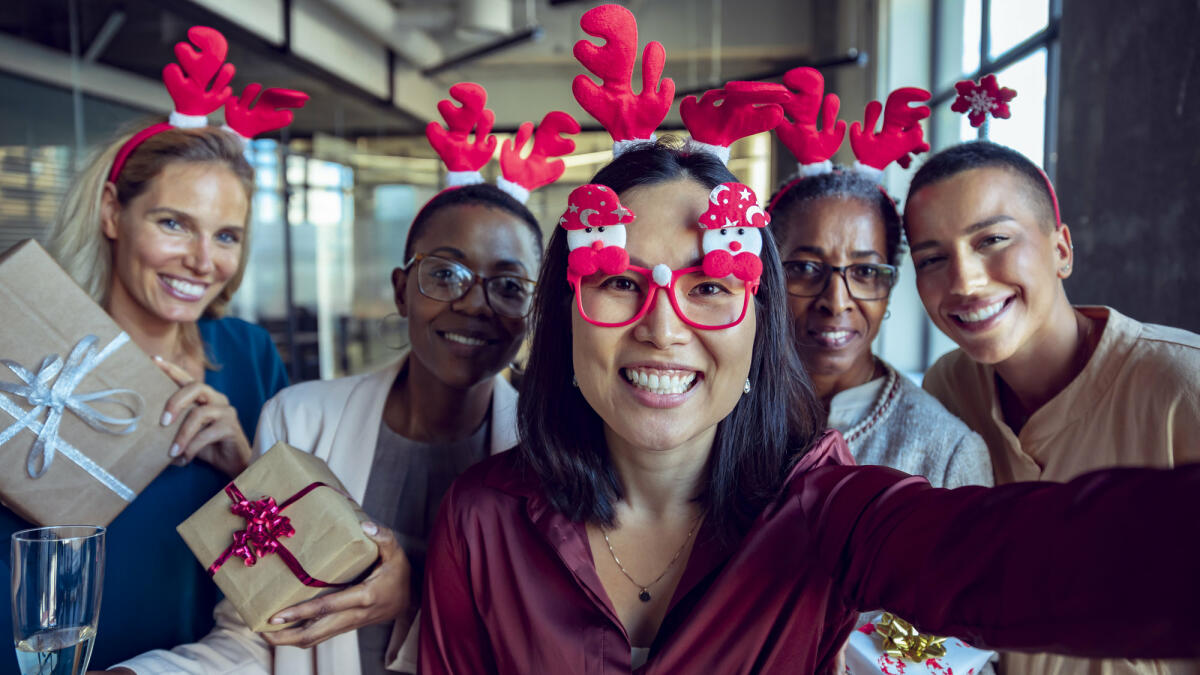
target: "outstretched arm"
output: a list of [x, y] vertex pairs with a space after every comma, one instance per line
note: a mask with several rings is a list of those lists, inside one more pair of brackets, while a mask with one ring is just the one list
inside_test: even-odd
[[1057, 652], [1089, 657], [1183, 658], [1200, 656], [1200, 645], [1191, 626], [1200, 597], [1200, 575], [1196, 574], [1196, 558], [1200, 550], [1200, 464], [1172, 470], [1116, 469], [1090, 473], [1068, 483], [1019, 483], [993, 488], [971, 487], [948, 490], [931, 488], [925, 480], [881, 467], [823, 467], [809, 471], [792, 487], [813, 528], [811, 535], [824, 563], [842, 580], [848, 604], [865, 609], [885, 607], [933, 634], [960, 636], [975, 645], [1012, 650]]

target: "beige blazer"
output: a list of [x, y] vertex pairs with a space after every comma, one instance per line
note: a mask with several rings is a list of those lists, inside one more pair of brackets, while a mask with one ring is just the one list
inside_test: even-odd
[[[334, 380], [309, 382], [287, 387], [264, 405], [254, 443], [258, 455], [280, 440], [324, 459], [349, 492], [359, 503], [364, 498], [387, 394], [408, 355], [398, 361], [373, 373]], [[198, 642], [144, 654], [116, 666], [129, 668], [141, 675], [163, 675], [185, 673], [189, 675], [361, 675], [356, 631], [338, 635], [311, 649], [288, 647], [271, 648], [259, 635], [249, 630], [227, 601], [220, 602], [214, 612], [216, 628]], [[516, 390], [499, 374], [495, 379], [491, 409], [490, 446], [492, 453], [508, 450], [517, 445]], [[416, 672], [418, 614], [406, 636], [397, 625], [388, 647], [389, 670]]]

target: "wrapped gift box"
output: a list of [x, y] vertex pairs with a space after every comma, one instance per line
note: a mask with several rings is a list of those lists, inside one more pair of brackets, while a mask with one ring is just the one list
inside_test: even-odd
[[369, 518], [346, 494], [342, 485], [321, 459], [279, 442], [176, 529], [250, 628], [258, 633], [288, 627], [266, 623], [278, 611], [350, 583], [372, 566], [378, 556], [378, 546], [363, 532], [361, 523]]
[[[923, 653], [918, 649], [908, 654], [888, 653], [885, 643], [893, 644], [885, 639], [891, 624], [886, 613], [874, 613], [861, 616], [856, 629], [851, 633], [845, 653], [847, 674], [856, 675], [975, 675], [981, 672], [994, 652], [974, 648], [955, 638], [935, 639], [942, 649], [933, 648], [930, 653]], [[890, 630], [898, 629], [910, 635], [914, 632], [905, 622], [901, 621]]]
[[170, 462], [169, 451], [179, 422], [164, 428], [159, 422], [166, 401], [178, 388], [159, 368], [35, 241], [26, 239], [0, 256], [0, 360], [0, 467], [0, 500], [19, 516], [43, 526], [69, 524], [108, 525]]

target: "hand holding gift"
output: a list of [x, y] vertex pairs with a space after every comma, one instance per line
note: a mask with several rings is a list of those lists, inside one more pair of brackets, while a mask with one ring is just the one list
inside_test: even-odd
[[304, 621], [302, 625], [262, 635], [267, 642], [275, 646], [287, 645], [308, 648], [337, 635], [370, 625], [399, 620], [411, 625], [415, 612], [410, 596], [412, 567], [390, 528], [381, 528], [370, 522], [364, 522], [363, 529], [379, 547], [380, 559], [372, 572], [363, 582], [342, 590], [296, 605], [276, 614], [271, 620], [272, 625]]
[[370, 520], [348, 496], [342, 484], [321, 459], [278, 442], [176, 529], [251, 630], [257, 632], [278, 631], [286, 626], [267, 621], [282, 610], [330, 591], [350, 587], [379, 557], [379, 545], [363, 531], [363, 523]]
[[249, 442], [238, 420], [237, 411], [230, 403], [227, 397], [203, 382], [196, 380], [183, 368], [156, 355], [154, 361], [180, 388], [167, 402], [160, 423], [166, 427], [186, 413], [169, 452], [176, 465], [185, 465], [198, 457], [232, 477], [242, 472], [249, 464], [252, 454]]
[[174, 394], [177, 387], [162, 374], [101, 307], [95, 304], [35, 241], [27, 240], [0, 254], [0, 314], [6, 321], [0, 333], [0, 353], [5, 367], [0, 368], [0, 462], [13, 469], [0, 473], [0, 497], [9, 508], [27, 520], [42, 525], [73, 523], [107, 526], [170, 462], [167, 452], [175, 429], [154, 423], [160, 405]]

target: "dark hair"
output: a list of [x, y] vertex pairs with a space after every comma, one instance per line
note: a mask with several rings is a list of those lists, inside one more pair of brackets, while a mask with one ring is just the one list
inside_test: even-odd
[[535, 217], [524, 204], [494, 185], [483, 183], [450, 188], [441, 191], [426, 203], [419, 212], [410, 226], [406, 239], [403, 257], [405, 261], [411, 259], [413, 243], [424, 233], [433, 214], [444, 208], [455, 206], [480, 205], [505, 211], [527, 224], [535, 239], [537, 256], [541, 257], [543, 248], [543, 237], [541, 229]]
[[[721, 536], [729, 538], [760, 513], [765, 504], [776, 495], [790, 466], [815, 439], [822, 418], [808, 378], [795, 356], [781, 265], [773, 237], [765, 231], [761, 255], [764, 268], [756, 302], [756, 329], [750, 373], [752, 387], [725, 419], [718, 423], [705, 484], [697, 499], [707, 506], [707, 518]], [[549, 243], [534, 303], [531, 332], [533, 344], [519, 403], [520, 460], [539, 477], [553, 507], [574, 520], [613, 526], [615, 501], [622, 497], [622, 489], [605, 445], [602, 420], [572, 384], [572, 293], [566, 281], [567, 251], [565, 231], [557, 227]], [[599, 172], [591, 182], [609, 186], [619, 194], [634, 187], [691, 178], [709, 188], [735, 179], [719, 160], [703, 153], [688, 153], [661, 143], [631, 148]]]
[[916, 173], [911, 181], [906, 204], [923, 188], [965, 171], [980, 168], [1002, 168], [1017, 174], [1025, 183], [1026, 191], [1047, 230], [1053, 230], [1056, 224], [1054, 201], [1047, 178], [1036, 165], [1022, 154], [1010, 148], [984, 140], [961, 143], [941, 151], [929, 158]]
[[803, 205], [828, 197], [855, 199], [878, 211], [884, 226], [887, 263], [896, 266], [903, 251], [902, 242], [901, 219], [894, 202], [879, 184], [855, 171], [837, 169], [832, 172], [808, 177], [793, 176], [783, 183], [771, 197], [768, 211], [772, 219], [770, 227], [778, 240], [784, 239], [788, 224]]

